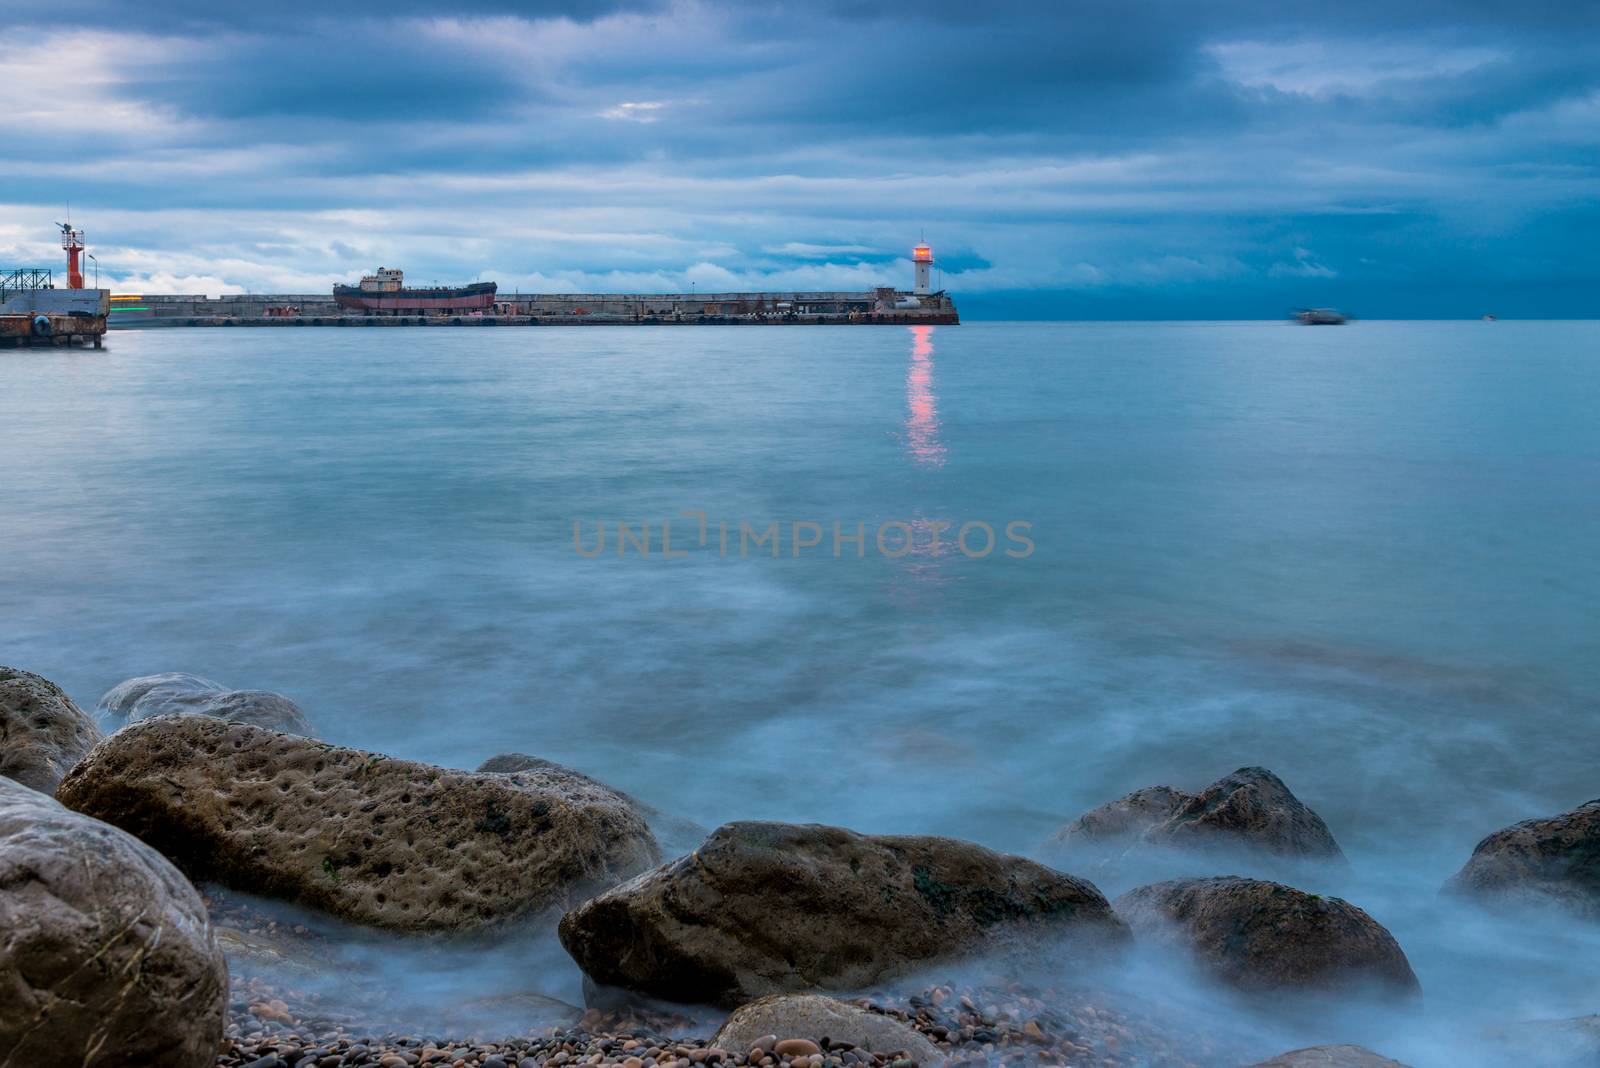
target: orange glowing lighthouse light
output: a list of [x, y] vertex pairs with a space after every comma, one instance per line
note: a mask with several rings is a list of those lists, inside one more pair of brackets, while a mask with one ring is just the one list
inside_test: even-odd
[[71, 228], [70, 223], [57, 223], [61, 230], [61, 242], [68, 255], [68, 287], [72, 289], [84, 289], [84, 280], [80, 264], [80, 257], [84, 250], [83, 231]]
[[930, 280], [930, 271], [935, 261], [930, 246], [923, 241], [913, 248], [913, 259], [915, 271], [914, 293], [918, 295], [926, 295], [931, 293]]

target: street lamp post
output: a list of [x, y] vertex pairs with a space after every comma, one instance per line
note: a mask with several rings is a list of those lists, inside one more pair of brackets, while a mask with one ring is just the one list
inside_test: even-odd
[[95, 288], [99, 289], [98, 280], [98, 261], [95, 255], [86, 253], [88, 259], [94, 263], [94, 270]]

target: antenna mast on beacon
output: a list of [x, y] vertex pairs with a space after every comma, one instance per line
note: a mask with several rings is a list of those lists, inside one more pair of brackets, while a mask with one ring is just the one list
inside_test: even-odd
[[84, 280], [80, 265], [80, 256], [84, 250], [83, 231], [71, 228], [70, 223], [57, 223], [61, 230], [61, 242], [68, 255], [68, 289], [84, 289]]

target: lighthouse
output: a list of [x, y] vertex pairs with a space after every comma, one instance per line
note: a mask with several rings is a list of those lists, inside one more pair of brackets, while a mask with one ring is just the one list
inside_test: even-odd
[[70, 224], [58, 223], [61, 231], [61, 243], [68, 256], [68, 289], [84, 289], [84, 281], [81, 269], [80, 256], [84, 252], [83, 230], [73, 229]]
[[932, 292], [930, 284], [930, 271], [934, 263], [931, 247], [927, 243], [923, 242], [914, 247], [913, 254], [913, 259], [915, 270], [915, 280], [913, 292], [917, 295], [927, 295]]

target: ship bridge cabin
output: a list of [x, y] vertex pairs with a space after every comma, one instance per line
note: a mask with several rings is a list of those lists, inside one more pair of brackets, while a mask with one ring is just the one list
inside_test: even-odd
[[376, 293], [397, 292], [403, 288], [403, 271], [399, 269], [391, 269], [379, 267], [374, 275], [366, 275], [361, 278], [359, 287], [362, 292]]

